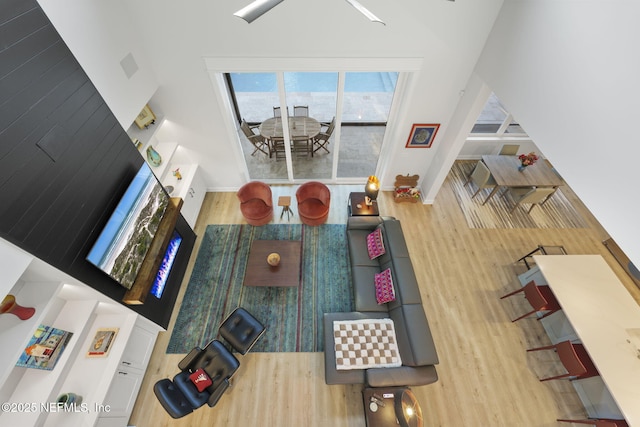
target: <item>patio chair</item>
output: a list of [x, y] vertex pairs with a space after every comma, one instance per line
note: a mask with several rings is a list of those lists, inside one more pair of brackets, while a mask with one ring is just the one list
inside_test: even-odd
[[252, 127], [247, 123], [245, 119], [242, 119], [240, 127], [243, 133], [248, 140], [252, 143], [255, 148], [251, 155], [253, 156], [257, 151], [263, 152], [265, 154], [270, 156], [269, 147], [268, 141], [262, 135], [254, 133], [253, 131], [257, 126]]
[[308, 117], [309, 115], [309, 106], [296, 105], [292, 108], [294, 108], [294, 116], [297, 117]]
[[307, 157], [313, 155], [313, 144], [311, 140], [310, 140], [308, 136], [302, 135], [304, 136], [300, 136], [292, 137], [292, 145], [291, 143], [292, 153], [298, 154], [298, 156], [305, 156]]
[[314, 146], [312, 155], [320, 149], [324, 149], [327, 153], [331, 153], [330, 152], [327, 147], [330, 138], [335, 128], [335, 116], [328, 126], [326, 130], [322, 131], [314, 137], [313, 142], [313, 146]]
[[[273, 107], [273, 109], [274, 117], [279, 118], [277, 117], [281, 117], [281, 107]], [[287, 109], [287, 116], [289, 116], [288, 106]]]

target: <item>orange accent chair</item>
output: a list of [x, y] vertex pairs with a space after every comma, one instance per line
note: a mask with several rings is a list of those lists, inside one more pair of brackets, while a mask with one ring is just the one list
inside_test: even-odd
[[240, 201], [240, 209], [247, 222], [251, 225], [256, 226], [261, 226], [270, 222], [273, 217], [273, 205], [271, 188], [265, 183], [258, 181], [253, 181], [242, 186], [238, 191], [237, 196]]
[[571, 377], [575, 379], [582, 379], [600, 375], [583, 345], [578, 343], [575, 344], [570, 341], [564, 341], [553, 345], [545, 346], [537, 348], [528, 349], [527, 352], [554, 349], [567, 372], [563, 374], [557, 375], [542, 379], [539, 381], [545, 381], [562, 378]]
[[316, 226], [325, 223], [329, 215], [330, 201], [330, 189], [325, 185], [316, 181], [311, 181], [301, 185], [296, 192], [296, 196], [298, 204], [298, 212], [302, 222], [307, 225]]
[[540, 320], [562, 309], [561, 306], [553, 294], [549, 286], [543, 285], [540, 286], [536, 285], [534, 281], [531, 281], [523, 287], [519, 289], [501, 297], [500, 300], [521, 292], [524, 292], [525, 297], [533, 309], [533, 310], [522, 315], [511, 321], [514, 322], [537, 312], [542, 311], [548, 311], [542, 316], [537, 319]]

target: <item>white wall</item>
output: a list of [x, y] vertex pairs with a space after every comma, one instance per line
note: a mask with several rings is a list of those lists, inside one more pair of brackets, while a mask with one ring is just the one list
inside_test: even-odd
[[621, 0], [599, 1], [520, 0], [505, 2], [477, 66], [477, 73], [492, 89], [562, 175], [634, 263], [640, 266], [640, 227], [638, 222], [637, 175], [640, 143], [635, 125], [640, 115], [640, 57], [637, 53], [640, 30], [637, 19], [640, 14], [640, 2]]
[[[145, 48], [135, 26], [137, 17], [130, 14], [124, 7], [122, 0], [38, 0], [40, 5], [110, 108], [124, 129], [128, 128], [158, 87], [158, 83], [145, 53]], [[120, 63], [128, 54], [132, 55], [138, 69], [129, 79]]]
[[[386, 26], [371, 22], [343, 0], [287, 0], [251, 24], [231, 15], [251, 0], [227, 1], [191, 0], [183, 2], [147, 0], [105, 2], [78, 0], [41, 0], [52, 12], [47, 12], [113, 110], [119, 118], [129, 115], [130, 87], [122, 88], [117, 77], [119, 61], [134, 45], [142, 47], [159, 85], [153, 101], [160, 104], [170, 125], [156, 135], [178, 142], [197, 155], [209, 189], [238, 188], [246, 179], [241, 158], [237, 154], [237, 141], [216, 98], [203, 58], [227, 57], [264, 59], [281, 58], [304, 61], [310, 58], [321, 58], [325, 63], [338, 65], [346, 58], [423, 58], [423, 67], [416, 73], [410, 95], [401, 100], [402, 113], [388, 137], [390, 142], [388, 169], [382, 179], [383, 186], [391, 185], [396, 174], [417, 173], [423, 175], [429, 168], [437, 151], [450, 145], [439, 136], [431, 149], [404, 149], [412, 123], [442, 123], [439, 135], [445, 134], [447, 123], [459, 99], [458, 93], [466, 84], [503, 0], [449, 2], [442, 0], [362, 0], [363, 4], [386, 21]], [[108, 45], [102, 49], [111, 53], [107, 64], [100, 54], [87, 52], [85, 38], [95, 38]], [[124, 32], [135, 29], [138, 36], [123, 36], [118, 33], [124, 24]], [[80, 22], [82, 31], [71, 29]]]

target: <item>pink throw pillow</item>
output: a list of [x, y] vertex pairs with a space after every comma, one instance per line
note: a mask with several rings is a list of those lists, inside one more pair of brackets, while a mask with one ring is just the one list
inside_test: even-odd
[[386, 251], [383, 243], [382, 232], [379, 227], [367, 236], [367, 246], [368, 252], [370, 259], [374, 259], [384, 254]]
[[379, 304], [383, 304], [395, 300], [395, 294], [390, 268], [388, 268], [383, 271], [375, 275], [375, 281], [376, 299]]

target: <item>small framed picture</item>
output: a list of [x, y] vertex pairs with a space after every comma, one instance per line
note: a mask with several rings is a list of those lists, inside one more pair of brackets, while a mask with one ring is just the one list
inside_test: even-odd
[[430, 148], [432, 144], [440, 125], [441, 124], [413, 124], [408, 140], [406, 144], [406, 148]]
[[94, 337], [91, 342], [86, 355], [88, 357], [106, 357], [110, 350], [117, 334], [120, 328], [99, 328], [96, 332]]
[[156, 117], [153, 112], [150, 108], [148, 104], [147, 104], [135, 119], [136, 124], [140, 129], [144, 129], [155, 122]]

